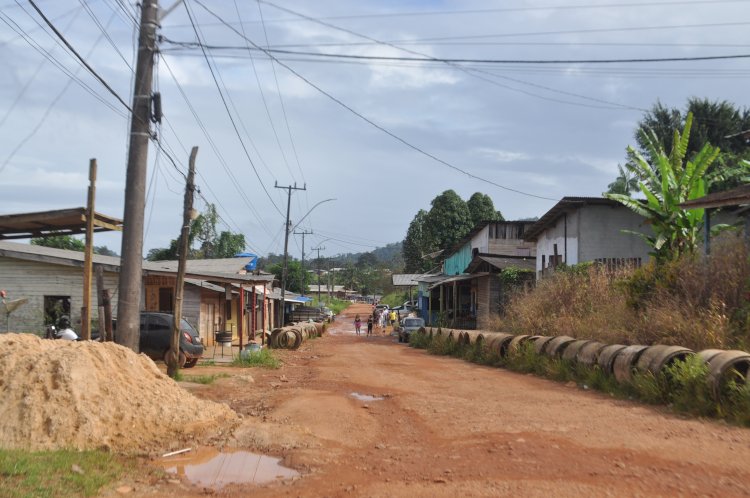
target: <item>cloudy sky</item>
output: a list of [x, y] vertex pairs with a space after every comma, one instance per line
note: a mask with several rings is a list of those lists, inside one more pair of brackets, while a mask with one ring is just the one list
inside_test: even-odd
[[[179, 234], [186, 165], [190, 147], [198, 145], [198, 209], [215, 202], [222, 220], [220, 227], [245, 234], [249, 251], [282, 253], [286, 192], [273, 185], [307, 185], [292, 195], [291, 218], [298, 231], [313, 231], [304, 239], [308, 258], [316, 244], [325, 247], [321, 255], [366, 251], [402, 239], [413, 216], [443, 190], [453, 189], [466, 199], [476, 191], [488, 194], [507, 220], [540, 216], [562, 196], [598, 196], [615, 177], [638, 120], [656, 101], [682, 108], [690, 96], [725, 100], [746, 107], [750, 77], [747, 59], [599, 64], [576, 62], [583, 60], [671, 58], [750, 54], [750, 1], [528, 0], [480, 1], [460, 0], [337, 0], [205, 1], [188, 0], [163, 18], [154, 90], [161, 92], [164, 121], [156, 131], [163, 151], [150, 144], [144, 250], [165, 246]], [[72, 57], [26, 1], [0, 0], [0, 196], [3, 214], [85, 205], [89, 158], [98, 160], [97, 211], [122, 218], [129, 127], [127, 109]], [[137, 7], [131, 0], [35, 0], [38, 6], [114, 91], [131, 104]], [[100, 234], [94, 242], [121, 252], [119, 234]], [[300, 258], [302, 238], [290, 239], [290, 254]]]

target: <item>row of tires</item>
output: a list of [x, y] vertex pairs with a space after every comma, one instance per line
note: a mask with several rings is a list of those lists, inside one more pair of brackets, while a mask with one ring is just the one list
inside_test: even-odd
[[325, 330], [325, 325], [322, 323], [301, 322], [293, 325], [277, 328], [272, 330], [268, 339], [268, 344], [271, 348], [280, 349], [286, 349], [295, 350], [299, 348], [304, 340], [321, 336]]
[[655, 345], [651, 346], [637, 345], [608, 345], [600, 342], [564, 336], [515, 335], [503, 333], [426, 328], [422, 328], [417, 332], [431, 337], [442, 336], [463, 346], [476, 345], [504, 357], [519, 351], [523, 344], [530, 343], [537, 354], [577, 363], [591, 367], [597, 366], [606, 373], [613, 375], [621, 383], [631, 383], [634, 373], [651, 373], [655, 375], [665, 372], [666, 368], [675, 362], [696, 354], [708, 365], [708, 381], [714, 396], [718, 399], [725, 382], [730, 379], [741, 382], [750, 383], [750, 354], [744, 351], [711, 349], [696, 352], [680, 346]]

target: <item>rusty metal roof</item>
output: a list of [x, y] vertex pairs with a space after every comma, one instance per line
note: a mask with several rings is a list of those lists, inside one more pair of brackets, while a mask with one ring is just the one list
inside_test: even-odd
[[725, 191], [712, 193], [705, 196], [682, 203], [679, 206], [683, 208], [715, 208], [750, 204], [750, 184], [748, 184]]
[[[86, 227], [86, 207], [75, 208], [38, 212], [0, 215], [0, 239], [22, 239], [34, 237], [81, 234], [85, 233]], [[94, 212], [94, 231], [97, 232], [117, 230], [121, 230], [123, 224], [122, 220], [96, 212]]]

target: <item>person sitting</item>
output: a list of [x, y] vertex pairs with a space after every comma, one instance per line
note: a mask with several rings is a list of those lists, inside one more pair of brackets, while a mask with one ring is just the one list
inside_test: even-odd
[[70, 320], [68, 316], [64, 315], [58, 320], [58, 328], [56, 332], [56, 338], [60, 339], [69, 340], [73, 341], [78, 340], [78, 336], [70, 327]]

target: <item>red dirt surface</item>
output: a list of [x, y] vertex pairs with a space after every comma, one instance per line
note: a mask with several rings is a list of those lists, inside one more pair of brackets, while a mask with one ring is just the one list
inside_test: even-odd
[[[153, 477], [116, 483], [102, 494], [118, 497], [115, 487], [128, 485], [135, 489], [128, 496], [249, 496], [430, 496], [718, 496], [750, 496], [750, 430], [718, 422], [681, 418], [660, 407], [647, 406], [539, 378], [436, 356], [398, 344], [380, 331], [377, 337], [354, 336], [353, 315], [370, 313], [370, 305], [354, 305], [336, 319], [328, 335], [305, 343], [299, 351], [278, 352], [285, 364], [280, 370], [240, 370], [227, 367], [198, 367], [184, 374], [230, 373], [212, 385], [182, 384], [200, 398], [226, 402], [245, 418], [226, 446], [283, 457], [283, 463], [303, 473], [299, 479], [262, 486], [234, 485], [215, 491], [194, 486], [186, 481]], [[361, 401], [351, 396], [353, 392], [384, 397], [378, 401]]]

